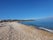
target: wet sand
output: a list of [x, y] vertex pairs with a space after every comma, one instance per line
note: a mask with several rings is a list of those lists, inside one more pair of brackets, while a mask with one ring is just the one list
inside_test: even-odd
[[0, 40], [53, 40], [53, 33], [52, 33], [42, 30], [32, 27], [34, 26], [29, 26], [25, 25], [15, 22], [2, 22], [4, 23], [0, 23]]

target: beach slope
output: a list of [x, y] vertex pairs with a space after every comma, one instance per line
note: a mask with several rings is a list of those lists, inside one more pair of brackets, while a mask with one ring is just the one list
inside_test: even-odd
[[0, 23], [0, 40], [53, 40], [53, 33], [52, 33], [42, 30], [32, 27], [34, 26], [29, 26], [22, 24], [21, 24], [17, 22], [2, 22], [4, 23]]

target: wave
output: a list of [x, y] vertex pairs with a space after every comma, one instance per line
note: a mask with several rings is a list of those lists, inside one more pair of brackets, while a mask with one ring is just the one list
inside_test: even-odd
[[43, 27], [39, 27], [39, 29], [40, 29], [53, 33], [53, 30], [48, 29]]

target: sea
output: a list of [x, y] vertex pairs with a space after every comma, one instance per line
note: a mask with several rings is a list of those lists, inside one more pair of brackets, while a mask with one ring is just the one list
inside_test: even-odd
[[52, 32], [53, 32], [53, 20], [51, 19], [46, 19], [48, 20], [42, 19], [39, 20], [29, 21], [28, 22], [26, 21], [20, 23], [23, 24], [36, 27], [40, 29], [46, 30]]

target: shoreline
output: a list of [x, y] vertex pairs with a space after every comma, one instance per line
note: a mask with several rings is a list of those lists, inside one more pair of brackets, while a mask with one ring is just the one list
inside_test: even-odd
[[[48, 32], [53, 33], [53, 30], [42, 27], [32, 26], [34, 25], [28, 25], [24, 24], [22, 25], [31, 26], [39, 30], [42, 30]], [[21, 22], [20, 24], [22, 24]]]
[[[1, 38], [5, 38], [0, 40], [8, 40], [6, 38], [9, 38], [9, 37], [6, 37], [6, 35], [8, 36], [8, 35], [11, 36], [10, 38], [12, 38], [11, 40], [15, 39], [14, 40], [23, 40], [24, 39], [24, 40], [29, 40], [30, 39], [30, 40], [53, 40], [53, 34], [49, 32], [35, 28], [34, 26], [27, 26], [28, 25], [21, 24], [17, 22], [7, 22], [7, 23], [3, 23], [3, 25], [5, 25], [5, 26], [1, 27], [1, 29], [0, 29], [0, 34], [1, 36], [0, 36]], [[11, 33], [9, 34], [9, 33]], [[1, 24], [1, 23], [0, 23]], [[4, 36], [5, 35], [5, 36]], [[13, 36], [13, 37], [12, 37]]]

